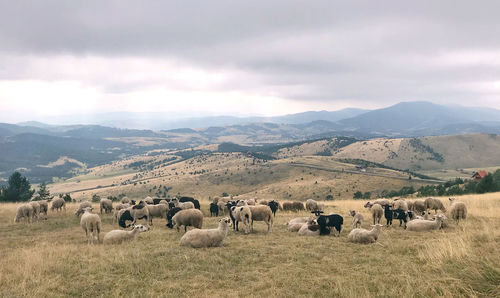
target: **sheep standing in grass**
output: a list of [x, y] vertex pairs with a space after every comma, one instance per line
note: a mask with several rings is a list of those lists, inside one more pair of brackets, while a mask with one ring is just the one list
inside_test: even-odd
[[86, 235], [88, 244], [99, 244], [99, 236], [101, 229], [101, 220], [98, 214], [92, 213], [92, 207], [85, 207], [80, 222], [81, 226], [84, 231]]
[[113, 210], [113, 204], [111, 200], [106, 198], [102, 198], [100, 201], [100, 211], [101, 215], [104, 209], [105, 213], [111, 213]]
[[442, 214], [438, 214], [435, 220], [430, 220], [416, 219], [409, 222], [408, 222], [407, 226], [407, 230], [410, 231], [415, 231], [419, 232], [422, 231], [437, 230], [441, 228], [442, 223], [443, 219], [443, 215]]
[[175, 208], [176, 207], [183, 209], [183, 210], [187, 209], [191, 209], [195, 208], [194, 203], [189, 201], [187, 202], [180, 202], [177, 198], [173, 198], [171, 202]]
[[127, 242], [135, 240], [135, 239], [138, 235], [138, 234], [149, 230], [149, 228], [140, 224], [133, 226], [133, 227], [131, 231], [118, 230], [113, 230], [109, 232], [104, 236], [103, 240], [103, 244], [120, 244], [124, 242]]
[[230, 208], [230, 213], [234, 219], [233, 222], [233, 231], [236, 225], [236, 231], [238, 231], [238, 225], [240, 221], [244, 224], [245, 228], [244, 232], [247, 234], [250, 232], [250, 221], [252, 217], [252, 214], [250, 209], [249, 206], [234, 206]]
[[425, 201], [426, 209], [434, 210], [436, 215], [437, 211], [437, 210], [441, 210], [443, 213], [446, 212], [446, 209], [443, 204], [439, 199], [429, 198], [428, 197]]
[[352, 224], [353, 229], [356, 228], [361, 227], [362, 223], [364, 220], [363, 216], [361, 213], [357, 212], [354, 210], [349, 210], [349, 214], [353, 217]]
[[408, 205], [406, 201], [401, 199], [397, 199], [393, 201], [392, 208], [393, 210], [397, 210], [399, 209], [405, 212], [407, 212], [409, 209]]
[[149, 211], [151, 219], [151, 224], [152, 222], [152, 218], [166, 218], [166, 215], [169, 209], [167, 204], [158, 204], [156, 205], [148, 205], [147, 207]]
[[349, 242], [365, 244], [373, 243], [377, 241], [381, 231], [382, 225], [378, 224], [374, 225], [371, 226], [374, 227], [370, 230], [359, 228], [354, 229], [350, 232], [348, 236], [348, 240]]
[[[125, 228], [131, 225], [135, 225], [136, 221], [139, 219], [145, 219], [147, 224], [152, 225], [152, 219], [149, 211], [148, 206], [144, 201], [140, 201], [138, 204], [133, 206], [126, 209], [120, 210], [120, 216], [118, 221], [120, 227]], [[129, 225], [126, 224], [126, 221], [131, 221], [133, 222]]]
[[449, 200], [451, 205], [450, 210], [450, 218], [458, 222], [461, 220], [465, 220], [467, 217], [467, 208], [465, 204], [465, 203], [457, 201], [453, 198], [449, 198]]
[[85, 208], [92, 207], [92, 206], [91, 202], [87, 201], [83, 201], [85, 202], [81, 202], [78, 208], [75, 212], [75, 214], [77, 217], [83, 214], [85, 209]]
[[183, 210], [177, 207], [174, 207], [168, 212], [167, 217], [167, 227], [172, 228], [176, 226], [177, 231], [179, 232], [181, 226], [184, 226], [186, 232], [188, 226], [192, 226], [201, 230], [203, 222], [203, 213], [199, 210], [194, 208], [190, 209]]
[[316, 236], [320, 235], [320, 227], [316, 219], [311, 218], [304, 224], [302, 224], [302, 225], [298, 231], [298, 235], [301, 236]]
[[19, 222], [21, 218], [25, 218], [28, 223], [30, 223], [33, 217], [34, 210], [32, 205], [28, 204], [23, 204], [17, 208], [16, 216], [15, 217], [14, 222], [17, 223]]
[[32, 218], [35, 220], [39, 220], [40, 218], [40, 204], [38, 202], [34, 201], [27, 203], [30, 204], [33, 208], [33, 213]]
[[247, 206], [250, 208], [251, 214], [251, 230], [253, 233], [253, 222], [256, 221], [264, 221], [267, 225], [268, 229], [267, 230], [268, 233], [271, 232], [272, 227], [273, 223], [273, 217], [271, 209], [269, 206], [258, 205], [256, 206]]
[[119, 222], [118, 221], [120, 217], [123, 213], [122, 209], [123, 210], [124, 210], [130, 207], [131, 207], [131, 205], [127, 203], [127, 204], [120, 203], [115, 206], [115, 210], [113, 214], [113, 224], [117, 222]]
[[51, 206], [51, 211], [57, 210], [58, 211], [64, 209], [65, 212], [66, 210], [66, 203], [63, 198], [57, 198], [53, 200]]
[[40, 207], [40, 214], [44, 213], [44, 219], [47, 219], [48, 207], [48, 202], [45, 200], [39, 200], [41, 201], [36, 201], [39, 203]]
[[217, 204], [212, 202], [209, 207], [210, 213], [211, 218], [213, 216], [218, 217], [219, 213], [219, 208]]
[[231, 224], [230, 218], [225, 217], [227, 218], [223, 218], [219, 221], [219, 225], [217, 229], [194, 229], [187, 232], [181, 237], [180, 242], [180, 246], [187, 246], [195, 248], [210, 247], [216, 247], [221, 246], [223, 242], [227, 235], [228, 228]]
[[373, 225], [378, 224], [380, 224], [380, 221], [384, 213], [384, 208], [383, 210], [382, 205], [368, 202], [368, 203], [365, 204], [365, 207], [369, 209], [372, 215], [373, 221]]
[[422, 212], [426, 211], [426, 207], [425, 200], [419, 199], [412, 201], [411, 208], [410, 205], [408, 206], [409, 210], [416, 212], [417, 214], [421, 214]]

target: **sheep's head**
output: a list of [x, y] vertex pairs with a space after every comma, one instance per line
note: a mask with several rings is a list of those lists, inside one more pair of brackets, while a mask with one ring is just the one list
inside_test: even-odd
[[368, 202], [363, 206], [366, 208], [371, 208], [373, 205], [373, 203]]
[[450, 205], [451, 204], [455, 201], [455, 198], [449, 198]]
[[219, 220], [221, 221], [219, 221], [220, 223], [224, 223], [229, 227], [233, 226], [232, 225], [232, 223], [230, 219], [231, 218], [225, 217]]
[[149, 227], [147, 226], [141, 225], [143, 224], [137, 224], [139, 225], [134, 225], [133, 228], [134, 231], [145, 232], [149, 230]]
[[356, 215], [356, 211], [354, 210], [349, 210], [350, 217], [351, 216], [355, 217], [354, 216]]

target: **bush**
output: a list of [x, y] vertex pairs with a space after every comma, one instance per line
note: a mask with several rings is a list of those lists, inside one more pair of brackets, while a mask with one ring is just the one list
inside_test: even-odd
[[363, 193], [360, 191], [356, 191], [353, 196], [354, 199], [362, 199], [363, 197]]
[[95, 193], [92, 197], [91, 201], [94, 202], [100, 202], [100, 196], [96, 194]]
[[325, 200], [329, 201], [333, 200], [333, 195], [329, 194], [328, 194], [325, 199]]

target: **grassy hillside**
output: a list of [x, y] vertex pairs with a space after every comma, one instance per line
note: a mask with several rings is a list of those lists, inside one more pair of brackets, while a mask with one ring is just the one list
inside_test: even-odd
[[[362, 207], [363, 201], [345, 200], [327, 204], [327, 211], [344, 215], [345, 223], [341, 237], [301, 237], [286, 230], [284, 224], [290, 218], [309, 215], [305, 212], [299, 213], [277, 212], [272, 233], [266, 235], [264, 224], [255, 222], [255, 233], [247, 235], [230, 231], [223, 247], [207, 249], [186, 249], [178, 246], [182, 234], [166, 228], [163, 220], [155, 219], [151, 231], [141, 234], [135, 242], [116, 246], [88, 246], [78, 220], [73, 214], [76, 204], [70, 204], [67, 212], [49, 212], [49, 220], [30, 224], [12, 222], [17, 204], [0, 204], [0, 297], [24, 297], [101, 296], [108, 297], [131, 296], [155, 297], [160, 296], [233, 297], [237, 296], [264, 297], [328, 296], [345, 297], [498, 297], [500, 293], [500, 193], [487, 195], [460, 197], [469, 206], [469, 219], [457, 226], [454, 222], [445, 230], [421, 233], [405, 231], [400, 227], [384, 228], [377, 244], [359, 245], [347, 242], [347, 235], [351, 229], [347, 215], [349, 209], [359, 210], [367, 220], [370, 214]], [[202, 209], [205, 215], [204, 228], [215, 228], [219, 219], [208, 217], [207, 201], [202, 201]], [[102, 215], [103, 234], [118, 227], [112, 224], [111, 215]], [[365, 222], [362, 227], [369, 228], [369, 222]]]

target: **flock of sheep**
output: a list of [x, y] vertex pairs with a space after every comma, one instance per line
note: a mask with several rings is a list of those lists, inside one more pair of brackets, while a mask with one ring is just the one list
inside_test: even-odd
[[[141, 233], [149, 230], [155, 217], [165, 218], [167, 228], [176, 228], [178, 232], [183, 225], [185, 233], [180, 240], [180, 245], [197, 248], [221, 246], [231, 225], [235, 231], [239, 231], [240, 222], [245, 234], [253, 232], [254, 221], [263, 221], [267, 226], [267, 233], [271, 232], [277, 210], [290, 211], [308, 210], [315, 215], [291, 219], [285, 224], [288, 231], [295, 232], [301, 236], [328, 235], [333, 231], [335, 235], [340, 236], [344, 219], [340, 214], [323, 215], [325, 208], [324, 204], [310, 199], [305, 202], [286, 202], [280, 203], [274, 200], [239, 199], [231, 197], [214, 198], [209, 207], [210, 216], [229, 215], [220, 220], [217, 229], [202, 229], [203, 219], [199, 201], [189, 197], [163, 199], [147, 197], [138, 203], [125, 197], [116, 206], [110, 199], [101, 199], [100, 204], [100, 213], [113, 213], [113, 223], [117, 222], [122, 229], [113, 230], [104, 235], [102, 244], [117, 244], [133, 240]], [[363, 214], [351, 209], [348, 214], [352, 217], [352, 229], [348, 235], [348, 241], [356, 243], [375, 243], [381, 232], [381, 218], [385, 217], [387, 226], [391, 226], [393, 220], [399, 220], [401, 226], [410, 231], [428, 231], [447, 227], [448, 220], [445, 214], [446, 209], [440, 200], [432, 198], [409, 200], [397, 199], [393, 201], [381, 199], [366, 203], [364, 207], [369, 209], [373, 223], [371, 230], [360, 228], [364, 221]], [[101, 217], [93, 211], [92, 203], [84, 200], [74, 214], [80, 218], [80, 223], [89, 244], [100, 244]], [[24, 217], [28, 223], [36, 220], [47, 219], [48, 201], [32, 201], [18, 206], [15, 220], [16, 224]], [[467, 208], [465, 204], [450, 198], [450, 218], [458, 222], [467, 218]], [[56, 198], [51, 203], [50, 210], [55, 211], [66, 210], [66, 202], [61, 198]], [[146, 219], [146, 225], [136, 224], [139, 219]], [[431, 218], [430, 210], [434, 210], [435, 217]], [[187, 226], [195, 227], [188, 231]]]

